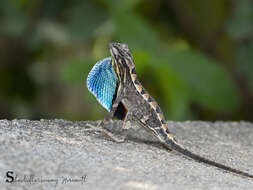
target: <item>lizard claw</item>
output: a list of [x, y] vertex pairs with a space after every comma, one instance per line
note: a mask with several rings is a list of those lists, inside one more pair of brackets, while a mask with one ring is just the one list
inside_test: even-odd
[[88, 129], [84, 129], [84, 131], [95, 131], [100, 132], [104, 134], [109, 137], [112, 141], [119, 143], [121, 143], [125, 141], [125, 138], [123, 138], [121, 139], [112, 134], [111, 132], [104, 128], [100, 127], [99, 127], [101, 123], [97, 126], [94, 126], [90, 124], [87, 124], [88, 128], [89, 127]]
[[129, 121], [127, 121], [123, 123], [123, 129], [127, 129], [126, 130], [130, 128], [131, 128], [131, 122]]

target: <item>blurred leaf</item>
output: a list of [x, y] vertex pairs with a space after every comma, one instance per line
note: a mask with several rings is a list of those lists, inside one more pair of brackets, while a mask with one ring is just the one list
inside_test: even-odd
[[251, 43], [245, 45], [240, 48], [238, 52], [238, 64], [237, 68], [239, 73], [240, 71], [240, 75], [243, 75], [247, 76], [248, 80], [249, 80], [249, 84], [251, 88], [252, 92], [253, 92], [253, 58], [253, 41], [251, 41]]
[[235, 7], [234, 14], [228, 23], [228, 30], [231, 35], [237, 39], [244, 38], [251, 36], [252, 38], [253, 30], [253, 8], [252, 1], [250, 0], [240, 0], [242, 1], [233, 0]]
[[217, 64], [212, 60], [194, 51], [187, 51], [185, 52], [172, 52], [166, 57], [166, 61], [180, 76], [183, 80], [188, 86], [190, 90], [191, 95], [191, 99], [196, 103], [207, 109], [218, 112], [229, 112], [234, 110], [238, 107], [239, 101], [239, 95], [238, 90], [234, 84], [228, 73], [221, 66]]
[[151, 58], [152, 54], [142, 49], [134, 48], [134, 51], [132, 52], [134, 59], [134, 60], [136, 63], [136, 67], [138, 76], [140, 76], [148, 69], [149, 69], [152, 64], [153, 63], [150, 63]]
[[[41, 40], [49, 42], [55, 46], [62, 47], [66, 46], [71, 44], [71, 40], [70, 40], [64, 27], [63, 27], [57, 23], [53, 22], [41, 22], [39, 26], [38, 27], [38, 39], [36, 40]], [[35, 42], [36, 44], [36, 41]]]
[[113, 30], [113, 26], [112, 22], [108, 20], [108, 21], [104, 23], [104, 24], [100, 26], [96, 32], [96, 38], [94, 41], [93, 50], [93, 54], [96, 59], [98, 59], [102, 57], [107, 57], [109, 53], [109, 43], [113, 42], [112, 41]]
[[90, 70], [91, 70], [93, 66], [96, 62], [93, 60], [87, 60], [83, 61], [72, 61], [71, 63], [64, 66], [62, 71], [61, 73], [61, 77], [64, 82], [71, 84], [76, 84], [80, 85], [81, 84], [85, 84], [86, 86], [86, 79]]
[[81, 43], [86, 42], [94, 35], [95, 31], [107, 18], [105, 11], [94, 4], [93, 1], [87, 0], [74, 4], [76, 5], [69, 9], [69, 15], [66, 27], [68, 30], [73, 41], [77, 43]]
[[131, 11], [119, 12], [116, 11], [113, 15], [113, 21], [115, 22], [116, 38], [121, 42], [127, 43], [132, 49], [134, 47], [153, 51], [158, 51], [160, 42], [157, 36], [158, 36], [151, 25], [150, 25], [143, 19]]
[[[173, 68], [166, 64], [161, 64], [154, 66], [158, 83], [159, 84], [164, 97], [163, 98], [165, 101], [165, 106], [163, 106], [165, 112], [169, 117], [170, 120], [179, 120], [185, 118], [187, 111], [189, 107], [189, 95], [188, 91], [187, 86], [182, 79], [178, 74], [174, 72]], [[165, 110], [168, 109], [170, 110]]]
[[199, 30], [203, 30], [201, 31], [208, 35], [213, 34], [218, 31], [219, 31], [222, 26], [223, 26], [225, 18], [226, 18], [226, 13], [228, 8], [227, 4], [228, 4], [227, 0], [211, 0], [207, 1], [199, 0], [193, 0], [189, 1], [183, 1], [188, 4], [188, 6], [192, 8], [191, 12], [194, 16], [195, 21], [200, 25], [200, 26]]
[[29, 19], [28, 20], [28, 15], [27, 13], [18, 1], [16, 1], [2, 0], [0, 4], [0, 17], [1, 25], [5, 27], [0, 27], [0, 33], [5, 33], [9, 35], [17, 36], [21, 34], [24, 30], [26, 26]]
[[149, 92], [157, 101], [161, 107], [165, 115], [168, 116], [167, 119], [174, 120], [179, 120], [185, 118], [189, 108], [189, 95], [188, 91], [187, 86], [182, 79], [181, 76], [176, 73], [173, 68], [169, 65], [163, 60], [156, 58], [154, 54], [144, 50], [137, 49], [133, 51], [133, 54], [136, 65], [137, 74], [140, 80], [145, 87]]
[[106, 0], [106, 4], [111, 8], [113, 12], [117, 12], [120, 13], [120, 12], [128, 10], [128, 11], [133, 9], [135, 7], [140, 3], [141, 3], [142, 0]]

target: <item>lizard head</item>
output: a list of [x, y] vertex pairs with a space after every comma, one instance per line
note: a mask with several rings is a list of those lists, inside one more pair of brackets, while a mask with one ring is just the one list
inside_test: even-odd
[[110, 52], [112, 56], [113, 61], [117, 64], [116, 65], [122, 68], [128, 68], [133, 69], [135, 68], [135, 64], [134, 63], [133, 58], [127, 45], [122, 43], [110, 43]]

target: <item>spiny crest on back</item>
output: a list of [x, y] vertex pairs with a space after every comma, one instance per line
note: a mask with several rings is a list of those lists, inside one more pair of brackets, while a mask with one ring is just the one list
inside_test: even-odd
[[87, 87], [92, 94], [94, 95], [101, 105], [109, 111], [111, 110], [112, 106], [113, 99], [116, 92], [118, 81], [117, 75], [116, 75], [112, 66], [112, 61], [111, 57], [108, 57], [96, 63], [88, 75], [87, 80]]

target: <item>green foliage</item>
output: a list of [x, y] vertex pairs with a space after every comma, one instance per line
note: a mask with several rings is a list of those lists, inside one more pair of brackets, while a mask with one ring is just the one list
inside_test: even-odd
[[234, 11], [234, 13], [228, 22], [228, 31], [234, 38], [238, 40], [238, 44], [237, 48], [238, 50], [236, 55], [237, 61], [237, 67], [238, 73], [239, 71], [241, 75], [246, 75], [248, 78], [252, 93], [253, 91], [253, 38], [253, 23], [252, 25], [253, 17], [253, 10], [252, 1], [248, 0], [243, 0], [239, 2], [235, 1], [236, 7]]
[[248, 78], [249, 80], [249, 84], [251, 88], [251, 89], [253, 93], [253, 66], [252, 62], [253, 58], [253, 42], [250, 43], [246, 45], [244, 45], [239, 49], [238, 54], [238, 58], [237, 56], [238, 62], [238, 69], [241, 74], [245, 74]]
[[240, 3], [235, 0], [233, 0], [236, 6], [236, 10], [235, 8], [234, 13], [228, 23], [228, 30], [231, 35], [237, 39], [245, 38], [246, 37], [251, 37], [252, 39], [253, 29], [252, 21], [253, 19], [253, 12], [252, 1], [250, 0], [241, 0]]
[[[188, 88], [185, 82], [181, 76], [177, 74], [173, 68], [168, 63], [165, 59], [164, 62], [162, 60], [160, 65], [155, 66], [154, 69], [157, 79], [157, 83], [158, 83], [161, 89], [162, 96], [165, 102], [165, 104], [161, 104], [163, 109], [168, 117], [168, 119], [177, 120], [181, 119], [181, 120], [186, 118], [190, 116], [186, 115], [189, 114], [189, 110], [190, 96]], [[165, 109], [169, 107], [169, 110]]]
[[187, 85], [190, 92], [191, 100], [195, 103], [206, 109], [216, 112], [220, 112], [233, 111], [238, 107], [239, 99], [238, 89], [235, 86], [229, 75], [222, 66], [218, 64], [213, 60], [193, 51], [189, 51], [185, 52], [178, 52], [172, 53], [166, 57], [167, 62], [175, 69], [175, 73], [178, 73], [183, 80]]
[[107, 17], [107, 16], [104, 10], [98, 7], [91, 1], [80, 1], [77, 6], [72, 6], [70, 10], [68, 10], [68, 14], [66, 26], [72, 41], [75, 43], [84, 43], [91, 39], [94, 35], [97, 28], [106, 21]]
[[95, 60], [89, 60], [81, 61], [83, 60], [75, 61], [73, 60], [70, 64], [66, 64], [63, 68], [61, 75], [61, 77], [65, 83], [68, 83], [72, 85], [76, 84], [77, 85], [83, 85], [83, 84], [86, 80], [87, 74], [88, 76], [88, 71], [90, 71], [91, 70], [93, 65], [95, 62]]
[[3, 0], [0, 5], [1, 21], [2, 26], [6, 26], [0, 28], [1, 33], [8, 34], [12, 36], [16, 36], [21, 34], [24, 30], [27, 23], [27, 17], [28, 17], [27, 13], [22, 5], [22, 4], [17, 1], [16, 2], [11, 2], [7, 0]]
[[[142, 52], [134, 54], [136, 63], [142, 63], [140, 68], [151, 67], [150, 71], [146, 72], [154, 72], [154, 78], [157, 80], [155, 85], [159, 87], [163, 98], [166, 104], [163, 110], [170, 107], [170, 111], [165, 113], [172, 119], [181, 119], [187, 117], [189, 106], [192, 102], [200, 106], [204, 109], [215, 112], [227, 112], [234, 111], [238, 107], [239, 99], [238, 90], [234, 84], [230, 76], [225, 69], [213, 60], [193, 50], [185, 51], [180, 51], [168, 50], [168, 53], [159, 56], [155, 54], [149, 55], [151, 54]], [[147, 77], [151, 73], [147, 73], [147, 76], [140, 75], [142, 78]]]
[[158, 102], [165, 114], [167, 119], [178, 120], [193, 119], [210, 120], [223, 119], [239, 119], [252, 120], [253, 104], [246, 105], [253, 101], [253, 68], [252, 64], [253, 56], [253, 4], [251, 0], [214, 0], [172, 1], [120, 0], [80, 0], [66, 1], [20, 0], [14, 1], [2, 0], [0, 4], [0, 21], [4, 27], [0, 27], [0, 99], [0, 113], [5, 113], [2, 117], [12, 118], [25, 116], [30, 118], [53, 117], [63, 117], [69, 119], [102, 119], [106, 112], [89, 92], [86, 87], [86, 78], [93, 65], [99, 60], [109, 56], [109, 43], [113, 41], [127, 43], [133, 53], [139, 78], [143, 85]]
[[119, 41], [127, 43], [130, 47], [134, 47], [143, 49], [147, 49], [153, 51], [157, 50], [159, 46], [159, 40], [158, 40], [154, 30], [140, 17], [131, 12], [129, 12], [125, 14], [119, 14], [115, 19], [115, 26], [116, 30], [115, 32], [116, 37]]

